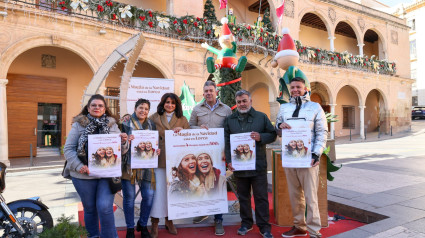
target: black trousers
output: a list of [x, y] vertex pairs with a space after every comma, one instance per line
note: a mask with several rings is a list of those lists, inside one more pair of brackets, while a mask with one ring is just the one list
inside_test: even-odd
[[264, 174], [255, 176], [251, 177], [236, 177], [237, 191], [239, 199], [240, 205], [240, 215], [242, 220], [241, 225], [242, 226], [249, 228], [253, 226], [253, 218], [251, 204], [251, 186], [253, 193], [254, 197], [255, 209], [255, 213], [256, 223], [262, 233], [267, 231], [271, 232], [271, 227], [269, 221], [269, 207], [267, 187], [268, 187], [267, 174]]

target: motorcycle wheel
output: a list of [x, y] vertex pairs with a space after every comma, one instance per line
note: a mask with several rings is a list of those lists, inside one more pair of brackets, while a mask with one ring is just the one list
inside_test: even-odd
[[[16, 219], [17, 219], [25, 230], [25, 238], [30, 237], [36, 237], [45, 230], [53, 227], [53, 220], [51, 214], [46, 210], [38, 210], [28, 207], [20, 207], [15, 214]], [[5, 231], [10, 234], [3, 234], [2, 238], [3, 237], [22, 237], [14, 231], [10, 233]]]

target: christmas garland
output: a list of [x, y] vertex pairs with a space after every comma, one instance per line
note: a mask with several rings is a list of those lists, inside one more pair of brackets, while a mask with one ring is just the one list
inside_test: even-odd
[[[200, 42], [208, 41], [211, 43], [216, 42], [217, 37], [220, 32], [220, 22], [192, 16], [190, 15], [179, 17], [171, 16], [155, 11], [147, 9], [143, 9], [110, 0], [66, 0], [62, 1], [50, 0], [43, 1], [43, 8], [50, 4], [52, 10], [58, 11], [60, 13], [90, 16], [99, 20], [135, 28], [145, 32], [163, 34], [183, 40], [190, 40]], [[346, 52], [339, 53], [318, 48], [303, 46], [300, 41], [295, 41], [300, 56], [300, 60], [308, 63], [332, 65], [337, 66], [385, 74], [396, 74], [396, 63], [385, 60], [379, 60], [374, 56], [371, 57], [356, 55]], [[229, 27], [235, 36], [239, 44], [239, 48], [247, 52], [251, 51], [255, 53], [262, 52], [267, 55], [274, 55], [276, 51], [281, 38], [276, 32], [266, 27], [249, 25], [244, 23], [240, 24], [235, 24], [229, 23]], [[19, 0], [15, 1], [25, 3]]]

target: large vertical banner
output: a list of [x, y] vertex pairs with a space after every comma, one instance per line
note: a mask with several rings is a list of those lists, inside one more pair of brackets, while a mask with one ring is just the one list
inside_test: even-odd
[[152, 78], [148, 78], [132, 77], [130, 81], [129, 86], [127, 93], [127, 101], [126, 105], [128, 114], [132, 114], [134, 111], [135, 102], [140, 98], [148, 99], [151, 104], [151, 109], [149, 113], [149, 116], [155, 112], [158, 105], [162, 96], [166, 93], [174, 93], [174, 80], [172, 79]]
[[96, 134], [94, 135], [88, 135], [88, 165], [90, 173], [90, 176], [99, 177], [121, 177], [121, 139], [119, 134]]
[[168, 215], [170, 219], [176, 219], [208, 215], [228, 213], [228, 208], [226, 182], [225, 174], [224, 149], [224, 132], [223, 128], [212, 128], [208, 129], [181, 130], [178, 134], [170, 130], [165, 131], [166, 151], [166, 162], [168, 197]]

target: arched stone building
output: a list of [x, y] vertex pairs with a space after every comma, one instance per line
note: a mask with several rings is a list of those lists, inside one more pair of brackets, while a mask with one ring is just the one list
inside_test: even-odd
[[[35, 154], [37, 146], [60, 146], [71, 127], [72, 117], [79, 113], [81, 106], [80, 102], [85, 89], [95, 73], [107, 58], [117, 47], [140, 30], [112, 21], [98, 21], [77, 9], [73, 15], [59, 9], [49, 10], [38, 0], [35, 8], [22, 2], [10, 2], [0, 2], [0, 11], [7, 14], [0, 15], [0, 159], [7, 163], [9, 158], [29, 156], [29, 144], [33, 144]], [[285, 0], [285, 11], [281, 24], [277, 26], [276, 9], [283, 0], [261, 0], [262, 4], [270, 9], [272, 22], [277, 29], [288, 27], [293, 38], [300, 41], [302, 45], [330, 51], [342, 52], [346, 51], [355, 55], [375, 56], [398, 64], [396, 73], [382, 74], [359, 68], [345, 67], [332, 62], [324, 64], [302, 56], [299, 65], [312, 83], [312, 99], [320, 103], [326, 111], [338, 115], [339, 121], [331, 124], [331, 137], [348, 135], [350, 131], [363, 137], [365, 131], [377, 130], [379, 125], [381, 132], [388, 132], [391, 126], [394, 131], [405, 130], [410, 126], [411, 87], [408, 44], [408, 28], [403, 20], [353, 2], [301, 0]], [[133, 75], [139, 77], [170, 78], [175, 80], [176, 94], [185, 81], [193, 90], [197, 101], [202, 98], [202, 85], [209, 76], [204, 63], [207, 54], [198, 41], [181, 40], [151, 30], [144, 31], [146, 43], [139, 57], [139, 63]], [[270, 67], [271, 54], [266, 54], [262, 51], [244, 47], [244, 42], [239, 42], [238, 56], [246, 55], [249, 63], [247, 69], [243, 72], [242, 87], [253, 92], [253, 106], [263, 111], [274, 121], [279, 108], [276, 98], [279, 92], [278, 76], [285, 73]], [[144, 1], [120, 0], [120, 2], [178, 17], [188, 14], [202, 18], [205, 1], [176, 0]], [[237, 23], [254, 24], [258, 16], [258, 0], [231, 0], [228, 5], [234, 9]], [[123, 61], [117, 64], [100, 87], [99, 93], [112, 96], [117, 95], [124, 63]], [[51, 135], [55, 139], [46, 144], [46, 138], [39, 133], [44, 130], [60, 131]], [[219, 1], [213, 0], [218, 20], [225, 15], [225, 10], [219, 10]]]

